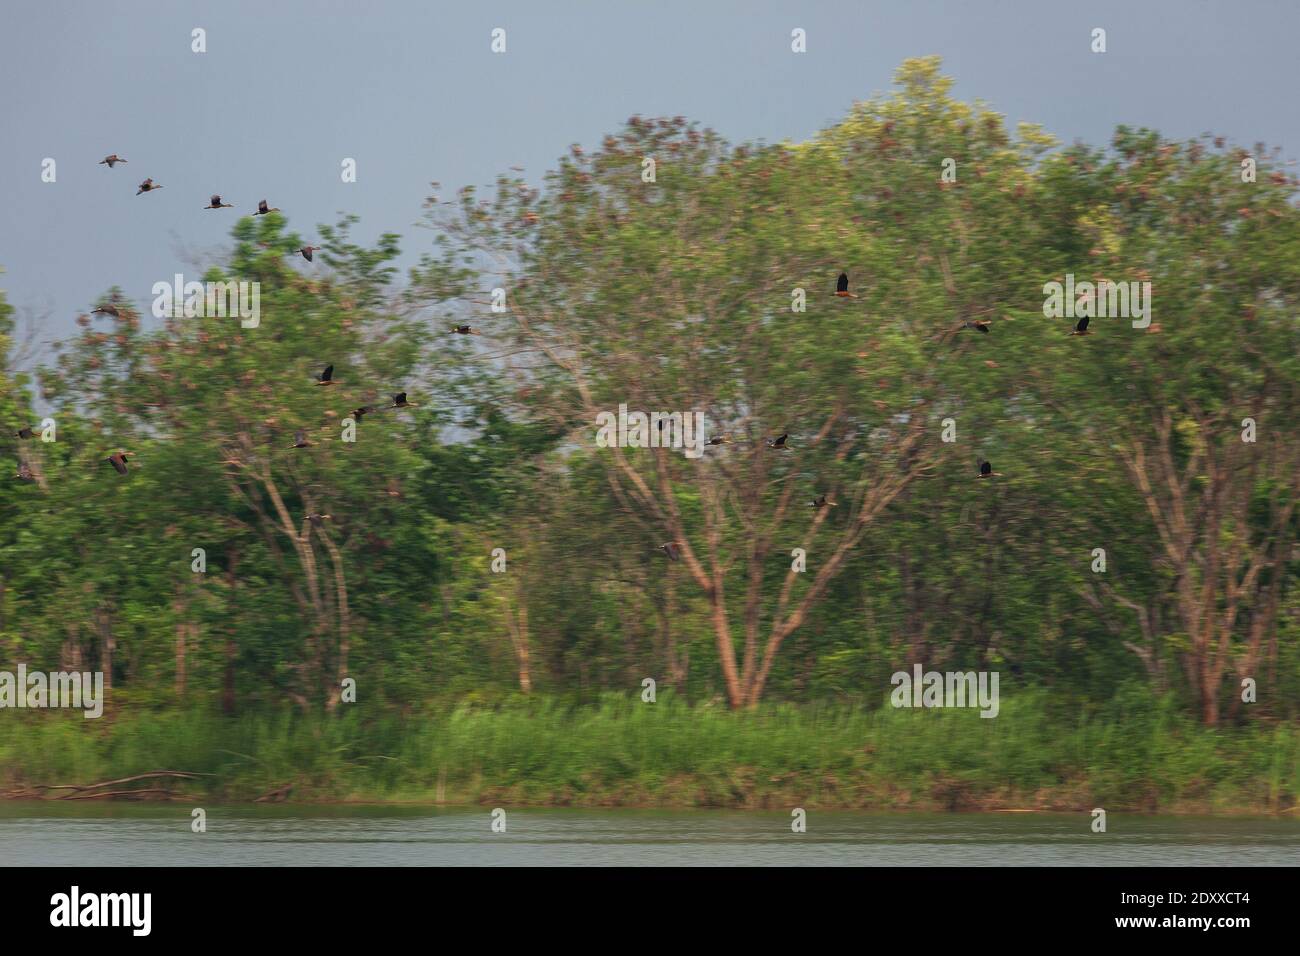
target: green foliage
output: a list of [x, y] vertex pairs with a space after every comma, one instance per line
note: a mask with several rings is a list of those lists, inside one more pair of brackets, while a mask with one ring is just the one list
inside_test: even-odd
[[738, 712], [715, 706], [690, 706], [670, 692], [653, 705], [608, 694], [584, 706], [522, 697], [494, 706], [451, 702], [411, 718], [350, 712], [335, 718], [279, 712], [221, 720], [201, 711], [139, 713], [87, 733], [81, 717], [8, 721], [0, 738], [0, 788], [18, 792], [34, 783], [95, 782], [169, 767], [205, 775], [173, 786], [209, 800], [247, 801], [291, 786], [290, 798], [303, 801], [378, 801], [593, 806], [618, 805], [771, 808], [792, 805], [865, 809], [1016, 809], [1209, 812], [1293, 810], [1300, 798], [1300, 734], [1283, 725], [1226, 731], [1205, 729], [1138, 687], [1089, 716], [1060, 708], [1043, 692], [1005, 699], [999, 719], [983, 719], [975, 711], [776, 705]]
[[[0, 485], [0, 664], [106, 670], [111, 687], [108, 730], [30, 718], [4, 745], [13, 780], [81, 779], [169, 763], [214, 773], [231, 797], [292, 780], [310, 795], [423, 795], [439, 773], [467, 799], [501, 787], [544, 802], [752, 803], [824, 774], [829, 802], [881, 806], [896, 798], [950, 806], [1047, 793], [1046, 802], [1279, 807], [1294, 799], [1300, 667], [1299, 515], [1300, 247], [1293, 177], [1259, 147], [1257, 182], [1240, 179], [1242, 150], [1213, 139], [1171, 143], [1154, 131], [1119, 126], [1110, 145], [1062, 147], [1032, 124], [1013, 131], [986, 104], [957, 102], [934, 57], [904, 63], [894, 93], [865, 102], [806, 143], [732, 145], [686, 118], [634, 118], [589, 151], [575, 146], [537, 188], [516, 177], [426, 205], [435, 250], [399, 282], [397, 236], [355, 243], [352, 216], [315, 230], [325, 248], [310, 267], [293, 253], [304, 241], [280, 213], [237, 220], [229, 258], [208, 264], [205, 280], [259, 282], [261, 324], [180, 314], [152, 322], [115, 287], [35, 380], [11, 368], [13, 312], [0, 298], [0, 408], [8, 441], [39, 479]], [[877, 710], [893, 672], [919, 662], [932, 669], [999, 669], [1009, 701], [997, 721]], [[595, 448], [595, 414], [619, 408], [705, 412], [708, 434], [736, 439], [697, 459], [650, 449]], [[1096, 317], [1087, 338], [1043, 312], [1046, 284], [1066, 277], [1152, 283], [1152, 326]], [[345, 443], [343, 419], [404, 389], [419, 408], [368, 412]], [[618, 703], [649, 676], [667, 703], [641, 710]], [[58, 421], [56, 443], [12, 437], [41, 415]], [[372, 716], [360, 721], [339, 695], [347, 677]], [[133, 456], [125, 478], [104, 463], [119, 448]], [[792, 451], [768, 452], [762, 439], [786, 432]], [[1245, 677], [1258, 682], [1258, 703], [1239, 703]], [[655, 549], [671, 539], [686, 553], [674, 564]], [[1002, 477], [977, 480], [978, 458], [989, 458]], [[789, 568], [795, 547], [809, 553], [806, 573]], [[1258, 442], [1241, 442], [1244, 418], [1258, 423]], [[192, 572], [193, 548], [206, 550], [207, 573]], [[841, 270], [857, 298], [832, 294]], [[313, 385], [330, 363], [338, 385]], [[808, 507], [822, 493], [840, 507]]]

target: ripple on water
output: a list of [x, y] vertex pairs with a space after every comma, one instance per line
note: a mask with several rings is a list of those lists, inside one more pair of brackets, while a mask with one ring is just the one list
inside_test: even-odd
[[270, 865], [560, 865], [736, 866], [745, 865], [1141, 866], [1300, 865], [1300, 819], [1109, 816], [1107, 834], [1092, 834], [1089, 814], [917, 814], [809, 813], [806, 833], [792, 834], [788, 814], [731, 811], [539, 810], [508, 811], [506, 833], [492, 833], [488, 809], [430, 811], [417, 808], [337, 807], [207, 807], [207, 833], [191, 833], [189, 806], [53, 808], [48, 804], [0, 805], [0, 865]]

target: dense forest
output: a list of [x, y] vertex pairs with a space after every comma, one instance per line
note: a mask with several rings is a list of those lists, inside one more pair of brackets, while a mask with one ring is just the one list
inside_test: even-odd
[[[1067, 776], [1085, 749], [1122, 747], [1125, 733], [1184, 734], [1192, 778], [1266, 739], [1271, 791], [1242, 803], [1284, 805], [1300, 792], [1300, 428], [1300, 229], [1295, 178], [1274, 151], [1119, 126], [1110, 144], [1065, 146], [1034, 125], [1011, 130], [989, 106], [956, 102], [935, 58], [905, 62], [892, 93], [865, 102], [808, 142], [730, 144], [688, 118], [633, 118], [598, 144], [572, 147], [537, 188], [512, 171], [484, 190], [426, 198], [421, 262], [402, 276], [397, 235], [358, 245], [354, 219], [295, 232], [293, 210], [234, 220], [229, 254], [193, 279], [260, 282], [261, 323], [182, 314], [154, 320], [148, 300], [115, 288], [87, 307], [76, 335], [36, 371], [0, 368], [0, 407], [12, 464], [33, 476], [0, 485], [0, 667], [101, 670], [108, 688], [104, 720], [7, 712], [0, 738], [8, 786], [116, 765], [58, 762], [51, 750], [95, 747], [128, 724], [136, 738], [126, 769], [163, 765], [166, 727], [194, 742], [225, 720], [298, 721], [375, 778], [398, 772], [363, 760], [336, 725], [402, 742], [497, 718], [511, 725], [473, 731], [465, 778], [530, 772], [492, 749], [524, 745], [530, 720], [566, 722], [527, 751], [589, 747], [584, 722], [632, 724], [640, 747], [655, 734], [651, 705], [695, 732], [692, 771], [709, 745], [760, 749], [764, 714], [816, 746], [888, 755], [892, 734], [931, 733], [930, 747], [1017, 733], [1026, 747], [1107, 720], [1111, 730], [1043, 760], [1020, 789]], [[1000, 672], [1000, 717], [889, 713], [890, 675], [915, 665]], [[704, 415], [703, 453], [598, 444], [598, 417], [620, 409]], [[1150, 323], [1100, 314], [1073, 336], [1086, 293], [1060, 318], [1044, 314], [1049, 283], [1150, 283]], [[737, 761], [795, 775], [833, 760], [788, 747]], [[1160, 772], [1144, 749], [1114, 791]], [[294, 779], [289, 745], [257, 786]], [[0, 353], [12, 357], [14, 311], [0, 302]], [[962, 778], [961, 754], [944, 753], [948, 781]], [[130, 457], [125, 476], [104, 460], [120, 450]], [[311, 241], [323, 247], [309, 264], [294, 252]], [[337, 384], [316, 387], [327, 364]]]

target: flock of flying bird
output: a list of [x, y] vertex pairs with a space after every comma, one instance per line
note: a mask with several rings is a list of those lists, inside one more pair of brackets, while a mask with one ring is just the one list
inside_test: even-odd
[[[954, 331], [958, 332], [969, 329], [985, 334], [989, 333], [990, 320], [964, 320]], [[849, 290], [849, 278], [846, 272], [842, 272], [837, 279], [835, 296], [842, 298], [860, 298]], [[993, 471], [991, 461], [980, 458], [978, 478], [983, 479], [1002, 477], [1002, 473]], [[679, 561], [680, 551], [674, 542], [668, 542], [655, 549], [662, 552], [672, 561]], [[776, 450], [787, 450], [788, 434], [783, 434], [773, 439], [764, 439], [766, 447]], [[1080, 318], [1070, 333], [1071, 336], [1082, 336], [1092, 334], [1089, 330], [1089, 318], [1085, 316]], [[836, 507], [838, 503], [828, 500], [826, 494], [821, 494], [809, 503], [811, 508]], [[709, 438], [706, 445], [732, 444], [731, 440], [725, 436]], [[661, 430], [664, 423], [660, 421]]]
[[[391, 405], [363, 405], [350, 413], [353, 420], [359, 423], [364, 415], [390, 409], [418, 407], [407, 400], [407, 392], [399, 392], [393, 396]], [[129, 453], [120, 450], [103, 459], [120, 475], [127, 475]], [[37, 478], [26, 461], [20, 460], [15, 478], [21, 481], [34, 482]], [[317, 377], [316, 386], [328, 386], [337, 384], [333, 378], [334, 365], [330, 364]], [[321, 250], [322, 246], [306, 245], [287, 254], [300, 254], [306, 261], [313, 262], [313, 253]], [[315, 443], [309, 440], [305, 431], [300, 429], [296, 433], [292, 449], [312, 447]], [[162, 184], [157, 183], [147, 177], [138, 187], [137, 196], [164, 188]], [[233, 208], [233, 204], [225, 203], [219, 194], [213, 194], [204, 210]], [[37, 430], [34, 426], [23, 426], [13, 433], [19, 440], [27, 440], [36, 436]], [[118, 164], [127, 164], [128, 160], [113, 153], [98, 162], [112, 169]], [[269, 207], [267, 200], [262, 198], [254, 215], [263, 215], [282, 211], [277, 207]], [[467, 325], [457, 325], [450, 330], [452, 334], [479, 335], [478, 331]], [[94, 313], [119, 316], [118, 307], [111, 305], [101, 305], [94, 309]], [[306, 517], [315, 525], [330, 515], [311, 514]], [[225, 463], [238, 463], [232, 458]]]
[[[386, 410], [419, 407], [407, 400], [407, 392], [398, 392], [389, 405], [364, 405], [353, 410], [350, 414], [354, 422], [360, 422], [364, 415]], [[119, 450], [104, 460], [121, 476], [128, 472], [128, 453]], [[858, 298], [849, 288], [849, 276], [843, 272], [838, 276], [835, 295], [842, 298]], [[985, 334], [989, 333], [990, 320], [965, 320], [955, 331], [969, 329]], [[765, 447], [778, 451], [788, 450], [788, 433], [764, 441]], [[331, 386], [337, 384], [333, 378], [334, 365], [330, 364], [317, 377], [316, 386]], [[309, 440], [305, 430], [298, 429], [291, 449], [311, 448], [315, 443]], [[981, 459], [979, 463], [979, 479], [1001, 477], [1001, 473], [994, 472], [989, 461]], [[22, 481], [35, 481], [35, 476], [25, 461], [20, 461], [16, 478]], [[233, 208], [233, 204], [225, 203], [219, 194], [213, 194], [204, 210]], [[658, 548], [671, 560], [678, 561], [680, 553], [675, 543], [667, 542]], [[1088, 335], [1089, 318], [1085, 316], [1079, 319], [1070, 335]], [[147, 178], [139, 186], [136, 196], [165, 187]], [[306, 245], [294, 251], [308, 261], [313, 261], [313, 253], [320, 250], [320, 246]], [[809, 503], [811, 508], [837, 507], [822, 493]], [[115, 154], [111, 154], [98, 163], [111, 168], [129, 161]], [[267, 200], [261, 199], [255, 215], [263, 215], [280, 211], [278, 207], [269, 207]], [[33, 438], [36, 432], [33, 427], [25, 426], [13, 433], [21, 440]], [[481, 334], [469, 325], [457, 325], [450, 330], [454, 334]], [[708, 445], [735, 444], [723, 434], [706, 440]], [[117, 315], [119, 311], [113, 306], [100, 306], [93, 312]], [[306, 517], [317, 526], [330, 515], [313, 514]]]

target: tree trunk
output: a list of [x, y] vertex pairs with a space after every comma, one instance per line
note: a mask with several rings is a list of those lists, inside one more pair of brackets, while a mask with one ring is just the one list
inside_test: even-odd
[[184, 699], [186, 687], [186, 634], [189, 626], [184, 623], [176, 623], [176, 642], [175, 693], [178, 701]]
[[526, 695], [531, 693], [532, 686], [530, 671], [530, 652], [528, 636], [527, 609], [521, 608], [519, 625], [520, 639], [518, 658], [519, 681], [521, 692]]
[[734, 646], [732, 642], [725, 601], [720, 592], [721, 586], [719, 582], [711, 599], [712, 609], [712, 621], [719, 658], [723, 672], [724, 682], [729, 704], [732, 709], [739, 709], [745, 706], [746, 700], [736, 665]]
[[[237, 625], [237, 618], [233, 616], [226, 629], [223, 649], [224, 657], [224, 665], [222, 695], [222, 713], [226, 716], [233, 716], [236, 711], [236, 675], [237, 643], [234, 629]], [[229, 594], [233, 605], [237, 587], [236, 571], [239, 557], [236, 552], [231, 552], [226, 575]]]
[[174, 692], [178, 701], [184, 700], [186, 686], [186, 638], [190, 625], [184, 620], [188, 607], [188, 602], [184, 599], [179, 586], [173, 603], [173, 611], [175, 619], [175, 659]]
[[111, 697], [113, 686], [113, 671], [116, 640], [112, 625], [111, 614], [107, 609], [101, 606], [96, 608], [94, 614], [100, 641], [100, 664], [104, 677], [104, 697], [107, 701]]
[[532, 686], [530, 668], [530, 655], [528, 625], [528, 615], [526, 606], [521, 605], [517, 617], [509, 599], [506, 599], [505, 615], [507, 629], [516, 661], [520, 691], [526, 695], [531, 693]]

